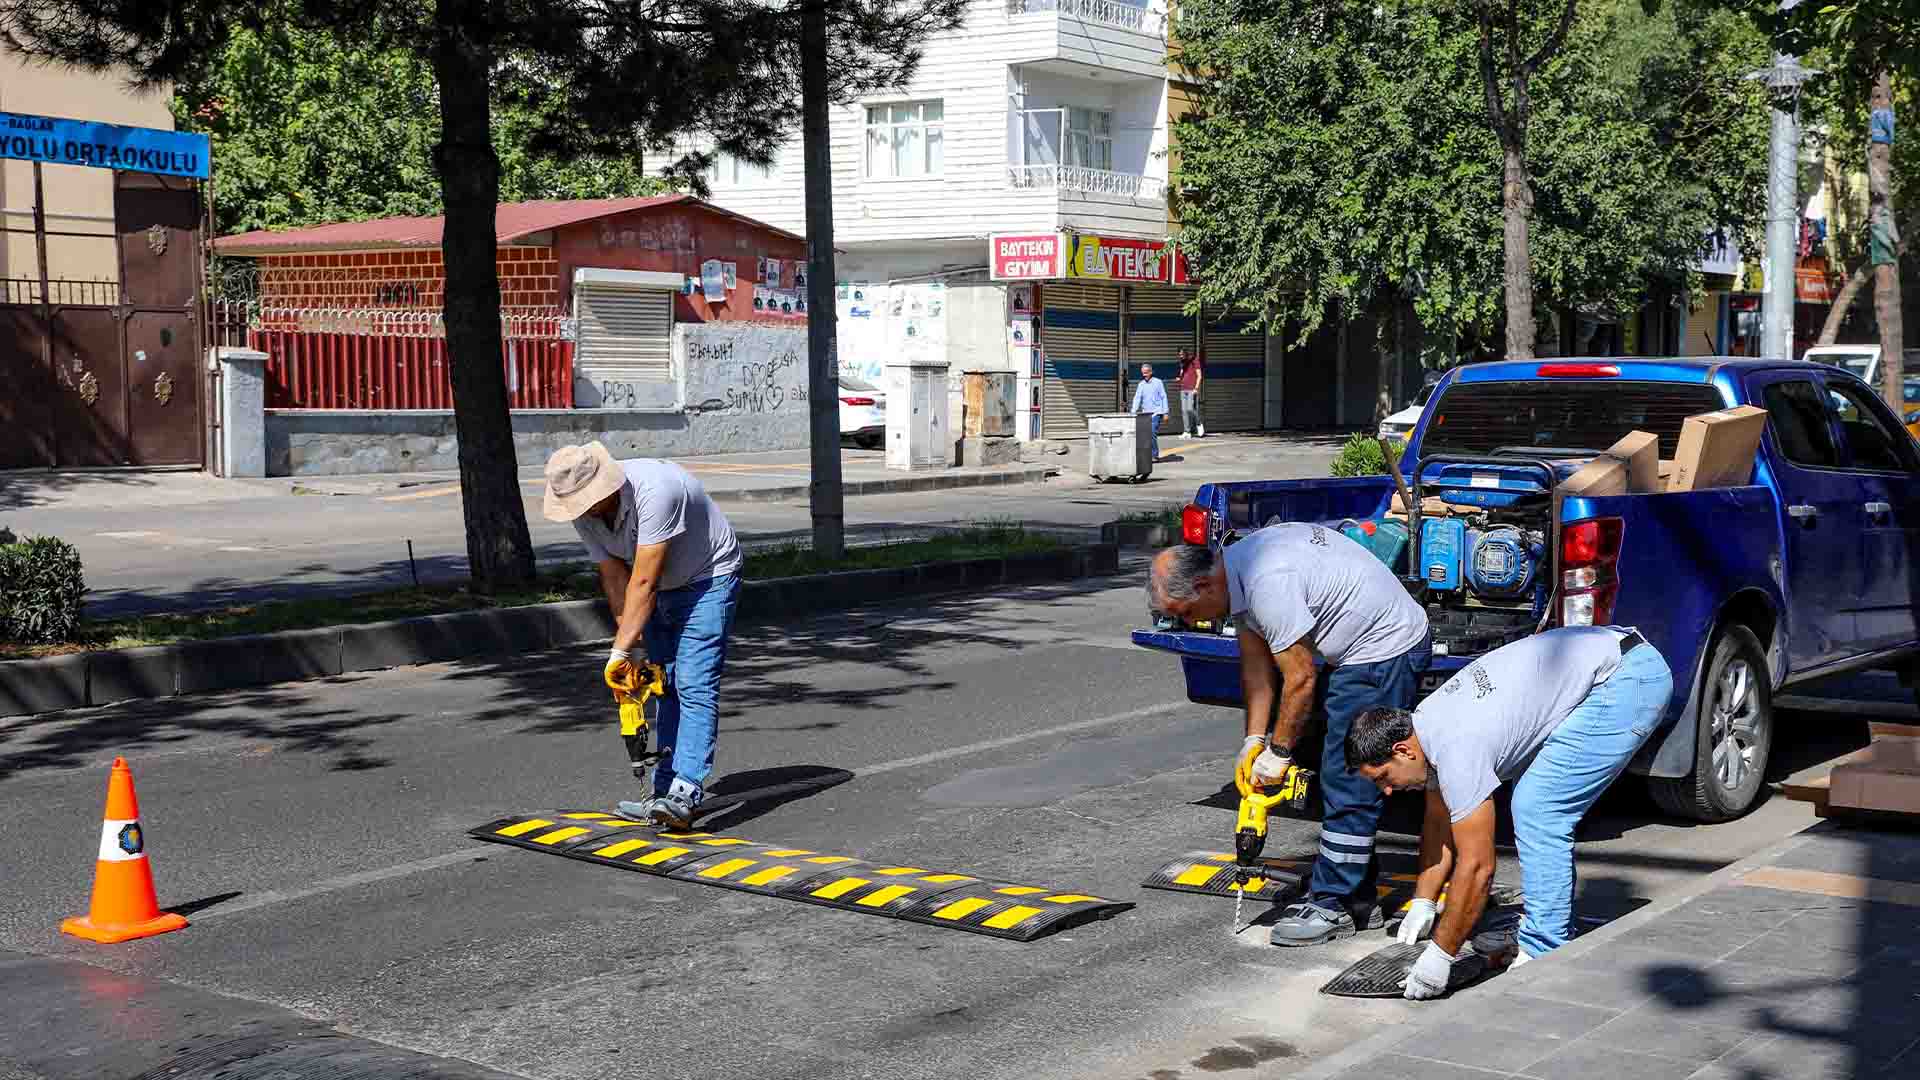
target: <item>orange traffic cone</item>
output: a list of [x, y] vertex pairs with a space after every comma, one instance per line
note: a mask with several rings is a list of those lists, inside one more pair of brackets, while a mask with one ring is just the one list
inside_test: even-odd
[[132, 776], [123, 758], [115, 758], [111, 773], [89, 914], [63, 920], [61, 931], [96, 942], [113, 943], [152, 936], [189, 925], [183, 916], [159, 911], [147, 856]]

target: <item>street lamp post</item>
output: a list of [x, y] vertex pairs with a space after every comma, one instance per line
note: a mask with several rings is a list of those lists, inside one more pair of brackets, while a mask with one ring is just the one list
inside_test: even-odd
[[[1765, 81], [1772, 92], [1772, 115], [1769, 160], [1765, 290], [1762, 301], [1762, 357], [1792, 360], [1796, 287], [1795, 272], [1799, 210], [1797, 176], [1800, 135], [1797, 110], [1800, 87], [1817, 72], [1802, 66], [1792, 54], [1776, 54], [1773, 66], [1749, 77]], [[1789, 0], [1782, 8], [1794, 7], [1794, 0]]]

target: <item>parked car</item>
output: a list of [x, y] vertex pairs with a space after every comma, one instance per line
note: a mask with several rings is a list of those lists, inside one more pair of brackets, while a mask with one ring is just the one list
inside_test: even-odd
[[874, 449], [883, 445], [885, 438], [885, 395], [878, 387], [854, 376], [842, 374], [839, 378], [839, 413], [840, 431], [843, 441], [848, 440], [863, 448]]
[[[1716, 822], [1743, 814], [1760, 796], [1775, 734], [1774, 694], [1798, 683], [1854, 670], [1882, 667], [1920, 678], [1920, 635], [1913, 589], [1920, 588], [1920, 448], [1871, 386], [1847, 371], [1815, 364], [1730, 358], [1630, 359], [1493, 362], [1453, 370], [1439, 384], [1400, 461], [1416, 505], [1437, 494], [1467, 530], [1452, 553], [1460, 572], [1431, 587], [1416, 558], [1406, 584], [1428, 610], [1436, 652], [1418, 687], [1429, 693], [1479, 655], [1547, 625], [1635, 625], [1666, 657], [1675, 675], [1667, 716], [1629, 769], [1647, 777], [1654, 800], [1673, 814]], [[1686, 417], [1747, 403], [1769, 412], [1749, 485], [1679, 492], [1565, 497], [1554, 507], [1558, 482], [1633, 429], [1658, 435], [1661, 457], [1672, 458]], [[1183, 539], [1220, 548], [1272, 522], [1373, 522], [1384, 533], [1393, 480], [1373, 477], [1206, 484], [1182, 514]], [[1191, 701], [1238, 707], [1242, 700], [1233, 623], [1189, 626], [1163, 616], [1131, 636], [1136, 645], [1178, 655]]]
[[[1879, 362], [1881, 347], [1876, 344], [1851, 344], [1847, 345], [1817, 345], [1808, 348], [1802, 356], [1803, 360], [1841, 367], [1859, 377], [1870, 385], [1878, 387], [1880, 375]], [[1902, 375], [1920, 376], [1920, 349], [1906, 349], [1903, 353]]]
[[1417, 425], [1438, 382], [1424, 385], [1410, 404], [1384, 418], [1379, 425], [1377, 432], [1378, 437], [1396, 441], [1404, 441]]

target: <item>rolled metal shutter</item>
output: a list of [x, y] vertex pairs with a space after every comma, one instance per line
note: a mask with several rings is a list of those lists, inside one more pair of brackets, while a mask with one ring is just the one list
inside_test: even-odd
[[1185, 306], [1195, 293], [1190, 287], [1132, 286], [1128, 299], [1126, 350], [1127, 376], [1131, 382], [1141, 362], [1154, 364], [1156, 374], [1166, 383], [1170, 411], [1162, 431], [1180, 432], [1184, 427], [1178, 383], [1178, 351], [1196, 348], [1198, 336], [1195, 316], [1183, 313]]
[[1259, 430], [1263, 425], [1266, 340], [1265, 334], [1239, 332], [1253, 321], [1253, 313], [1208, 305], [1202, 319], [1207, 370], [1201, 394], [1201, 417], [1210, 431]]
[[1040, 340], [1046, 358], [1043, 389], [1043, 437], [1050, 439], [1074, 439], [1086, 437], [1086, 416], [1116, 411], [1120, 350], [1118, 290], [1112, 287], [1047, 284], [1042, 287], [1042, 326]]
[[641, 397], [654, 398], [656, 388], [674, 386], [671, 350], [674, 293], [666, 289], [583, 283], [575, 286], [574, 295], [578, 332], [576, 355], [576, 405], [595, 407], [619, 407], [624, 400], [601, 401], [601, 388], [612, 386], [639, 388]]

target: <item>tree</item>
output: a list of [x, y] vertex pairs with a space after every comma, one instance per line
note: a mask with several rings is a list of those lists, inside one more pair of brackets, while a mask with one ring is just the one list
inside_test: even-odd
[[[1173, 126], [1180, 160], [1172, 178], [1183, 228], [1178, 241], [1199, 264], [1202, 300], [1251, 307], [1298, 344], [1337, 305], [1382, 316], [1408, 305], [1427, 335], [1450, 338], [1495, 331], [1505, 309], [1510, 353], [1516, 320], [1532, 350], [1533, 302], [1516, 313], [1508, 304], [1508, 148], [1490, 125], [1479, 20], [1472, 11], [1438, 0], [1402, 0], [1382, 6], [1367, 0], [1191, 0], [1179, 7], [1177, 60], [1198, 82], [1194, 111]], [[1765, 161], [1751, 152], [1767, 130], [1761, 89], [1743, 76], [1767, 57], [1766, 43], [1741, 16], [1686, 5], [1647, 15], [1636, 0], [1588, 0], [1558, 51], [1527, 76], [1528, 287], [1553, 303], [1631, 312], [1652, 292], [1685, 293], [1699, 280], [1691, 269], [1711, 231], [1745, 237], [1761, 216]]]
[[[502, 95], [529, 110], [528, 150], [561, 159], [673, 152], [693, 132], [718, 151], [763, 164], [798, 117], [799, 13], [809, 4], [823, 5], [831, 31], [827, 45], [832, 97], [841, 101], [902, 81], [914, 71], [925, 35], [958, 23], [965, 0], [790, 0], [778, 4], [737, 0], [405, 0], [157, 0], [0, 0], [0, 35], [20, 52], [93, 69], [123, 67], [145, 84], [191, 81], [239, 30], [268, 34], [300, 29], [328, 35], [343, 48], [404, 52], [432, 68], [438, 129], [431, 155], [445, 213], [443, 248], [447, 278], [444, 305], [470, 569], [478, 589], [530, 581], [534, 567], [511, 435], [501, 356], [500, 293], [495, 264], [495, 211], [501, 192], [501, 158], [494, 145], [493, 106]], [[661, 175], [696, 185], [711, 154], [696, 151], [674, 158]]]

